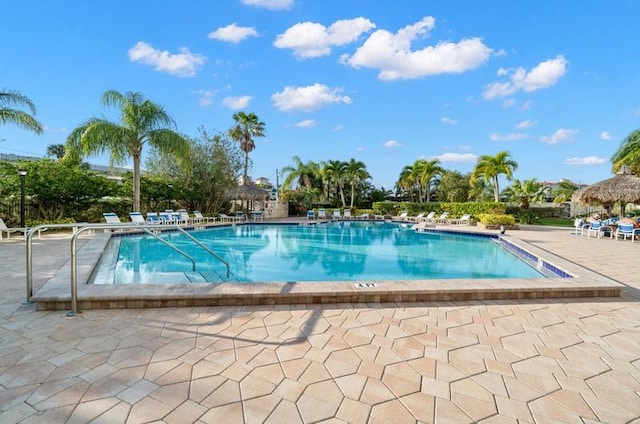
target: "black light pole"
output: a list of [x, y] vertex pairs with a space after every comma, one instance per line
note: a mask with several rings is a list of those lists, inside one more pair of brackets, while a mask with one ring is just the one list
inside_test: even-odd
[[169, 209], [172, 209], [172, 204], [173, 190], [173, 186], [172, 184], [168, 184], [167, 186], [168, 188], [169, 206], [168, 210]]
[[20, 210], [20, 228], [25, 228], [25, 178], [27, 174], [27, 170], [22, 169], [17, 171], [20, 176], [21, 187]]

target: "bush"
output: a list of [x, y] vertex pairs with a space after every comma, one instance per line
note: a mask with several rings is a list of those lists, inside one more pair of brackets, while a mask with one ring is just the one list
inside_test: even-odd
[[517, 218], [520, 223], [525, 224], [540, 224], [541, 222], [539, 218], [534, 211], [530, 210], [522, 210], [521, 212], [517, 214]]
[[501, 214], [480, 214], [479, 217], [481, 223], [485, 225], [515, 225], [515, 218], [513, 215]]

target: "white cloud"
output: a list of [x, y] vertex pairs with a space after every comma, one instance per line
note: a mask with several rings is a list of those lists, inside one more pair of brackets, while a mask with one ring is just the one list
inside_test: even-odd
[[447, 163], [445, 162], [454, 163], [477, 163], [477, 156], [471, 153], [445, 153], [441, 155], [435, 156], [433, 157], [437, 159], [442, 163]]
[[306, 22], [296, 24], [287, 29], [283, 34], [279, 34], [274, 42], [274, 46], [278, 48], [288, 49], [292, 49], [295, 56], [302, 59], [305, 59], [329, 55], [331, 52], [331, 47], [343, 45], [353, 42], [362, 34], [369, 31], [376, 26], [368, 19], [360, 17], [349, 20], [341, 20], [337, 21], [328, 27], [318, 23]]
[[544, 136], [540, 137], [540, 141], [546, 144], [554, 145], [562, 142], [566, 142], [568, 143], [573, 142], [574, 136], [577, 134], [578, 130], [574, 129], [568, 129], [560, 128], [551, 135], [549, 136]]
[[492, 133], [490, 136], [490, 140], [495, 141], [514, 141], [523, 139], [527, 138], [527, 134], [517, 133], [510, 133], [504, 134], [496, 133]]
[[454, 119], [447, 117], [442, 117], [441, 120], [441, 122], [446, 123], [444, 124], [454, 125], [458, 123], [458, 121]]
[[343, 55], [340, 61], [355, 68], [363, 67], [381, 70], [377, 77], [382, 80], [412, 79], [445, 73], [460, 73], [477, 68], [488, 60], [492, 50], [483, 44], [479, 38], [464, 39], [457, 43], [441, 41], [434, 46], [428, 46], [419, 50], [411, 51], [411, 44], [417, 38], [424, 38], [435, 25], [435, 19], [431, 17], [424, 17], [421, 21], [403, 28], [394, 34], [386, 30], [378, 30], [372, 33], [360, 48], [351, 56]]
[[524, 102], [522, 106], [521, 105], [521, 110], [525, 111], [529, 111], [531, 108], [533, 102], [530, 100], [525, 102]]
[[515, 126], [516, 129], [527, 129], [532, 127], [536, 125], [537, 123], [537, 121], [532, 120], [528, 119], [520, 122], [517, 124]]
[[335, 132], [341, 131], [345, 128], [344, 127], [343, 125], [338, 125], [336, 126], [331, 130]]
[[500, 68], [498, 71], [498, 76], [508, 76], [510, 80], [505, 82], [498, 82], [486, 85], [483, 93], [483, 97], [488, 100], [498, 97], [505, 97], [521, 91], [530, 92], [550, 87], [557, 83], [566, 72], [567, 61], [562, 55], [558, 55], [557, 57], [540, 63], [530, 71], [528, 72], [522, 67], [515, 69], [506, 69]]
[[598, 165], [607, 162], [607, 159], [605, 158], [593, 156], [586, 157], [575, 157], [567, 158], [563, 163], [567, 165]]
[[68, 128], [65, 127], [57, 128], [45, 126], [43, 128], [45, 132], [56, 133], [66, 133], [69, 131]]
[[295, 0], [240, 0], [243, 4], [251, 6], [261, 7], [273, 10], [280, 10], [289, 9], [293, 4]]
[[253, 98], [250, 96], [226, 96], [222, 101], [222, 105], [230, 109], [236, 110], [241, 109], [248, 107], [250, 102]]
[[366, 148], [361, 146], [356, 148], [356, 152], [362, 152], [366, 150]]
[[210, 32], [208, 35], [209, 38], [232, 43], [236, 44], [245, 39], [249, 37], [258, 37], [259, 35], [255, 28], [251, 27], [241, 27], [236, 25], [236, 23], [232, 23], [232, 24], [219, 28], [214, 31]]
[[389, 140], [383, 143], [384, 148], [385, 147], [390, 148], [394, 148], [402, 146], [403, 145], [395, 140]]
[[200, 96], [198, 100], [198, 104], [205, 107], [213, 104], [213, 98], [215, 94], [215, 90], [200, 90], [196, 93], [200, 95]]
[[283, 91], [275, 93], [271, 97], [275, 107], [279, 110], [284, 111], [294, 111], [296, 110], [309, 111], [315, 110], [327, 105], [335, 103], [343, 103], [350, 104], [352, 101], [350, 97], [340, 95], [342, 88], [330, 88], [323, 84], [316, 83], [315, 85], [300, 87], [293, 87], [289, 86], [285, 87]]
[[181, 77], [187, 77], [194, 76], [198, 70], [202, 67], [206, 59], [203, 55], [191, 53], [185, 46], [179, 49], [180, 53], [172, 54], [167, 51], [161, 51], [153, 48], [150, 44], [140, 41], [128, 51], [129, 57], [132, 62], [140, 62], [144, 64], [153, 66], [155, 70], [167, 73]]
[[306, 128], [315, 126], [316, 125], [316, 121], [314, 120], [308, 119], [310, 120], [304, 120], [296, 123], [294, 126], [302, 128]]
[[600, 134], [600, 139], [603, 140], [610, 140], [612, 138], [610, 133], [605, 131]]

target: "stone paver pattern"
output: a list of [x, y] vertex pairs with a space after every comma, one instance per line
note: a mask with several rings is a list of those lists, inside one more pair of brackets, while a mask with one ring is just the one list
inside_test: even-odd
[[[0, 423], [476, 423], [640, 423], [640, 279], [638, 275], [640, 243], [573, 236], [570, 229], [543, 229], [514, 230], [510, 234], [627, 285], [620, 298], [606, 298], [382, 304], [352, 304], [104, 310], [89, 310], [70, 318], [62, 311], [41, 312], [25, 301], [25, 242], [17, 238], [0, 243]], [[69, 237], [52, 234], [34, 242], [34, 289], [68, 261]]]

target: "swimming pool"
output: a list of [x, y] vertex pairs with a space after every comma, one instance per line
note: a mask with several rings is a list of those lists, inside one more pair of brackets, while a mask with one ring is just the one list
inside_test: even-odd
[[378, 281], [440, 279], [484, 279], [547, 278], [544, 274], [495, 241], [495, 237], [481, 237], [469, 234], [431, 233], [417, 233], [407, 225], [386, 222], [365, 221], [361, 222], [333, 222], [317, 225], [241, 225], [192, 231], [192, 235], [229, 263], [231, 274], [227, 279], [225, 266], [180, 233], [163, 233], [162, 237], [195, 259], [196, 271], [191, 270], [191, 261], [148, 235], [112, 238], [91, 282], [98, 284], [192, 283], [251, 282], [359, 281], [366, 280]]

